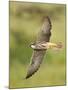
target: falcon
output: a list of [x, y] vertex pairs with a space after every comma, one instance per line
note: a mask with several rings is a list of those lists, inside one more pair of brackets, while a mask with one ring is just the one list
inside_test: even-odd
[[43, 23], [43, 24], [38, 34], [38, 36], [35, 43], [31, 44], [31, 48], [33, 49], [32, 57], [31, 58], [31, 62], [28, 68], [27, 74], [25, 78], [27, 79], [31, 77], [36, 71], [37, 73], [38, 68], [39, 70], [40, 64], [41, 64], [45, 54], [46, 54], [46, 50], [50, 48], [54, 48], [52, 47], [57, 48], [61, 48], [62, 44], [61, 46], [61, 43], [57, 43], [59, 44], [48, 42], [50, 41], [51, 31], [52, 26], [51, 23], [50, 19], [47, 15], [45, 18], [44, 16]]

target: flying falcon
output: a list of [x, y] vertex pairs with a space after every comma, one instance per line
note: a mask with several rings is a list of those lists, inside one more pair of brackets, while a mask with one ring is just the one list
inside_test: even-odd
[[40, 33], [39, 31], [38, 36], [35, 43], [31, 44], [31, 48], [33, 49], [33, 53], [31, 59], [31, 63], [29, 67], [27, 72], [26, 79], [27, 79], [33, 75], [39, 68], [41, 63], [42, 63], [42, 61], [47, 49], [50, 48], [54, 48], [52, 47], [57, 48], [61, 48], [62, 47], [61, 42], [59, 43], [58, 44], [49, 42], [51, 34], [51, 29], [52, 27], [51, 22], [48, 16], [46, 17], [44, 17], [44, 19], [42, 27], [40, 30]]

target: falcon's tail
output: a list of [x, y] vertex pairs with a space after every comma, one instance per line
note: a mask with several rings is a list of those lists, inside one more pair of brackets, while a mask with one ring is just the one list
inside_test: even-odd
[[58, 42], [54, 48], [53, 46], [53, 50], [57, 51], [61, 50], [63, 46], [61, 42], [59, 42], [59, 44]]
[[62, 48], [62, 42], [58, 42], [60, 43], [57, 43], [57, 48]]

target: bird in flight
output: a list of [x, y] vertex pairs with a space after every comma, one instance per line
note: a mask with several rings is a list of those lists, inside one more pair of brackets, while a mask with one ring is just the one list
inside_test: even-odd
[[46, 50], [50, 48], [61, 48], [62, 46], [61, 42], [59, 43], [52, 43], [48, 41], [50, 41], [51, 31], [52, 26], [51, 23], [50, 19], [47, 15], [45, 18], [44, 16], [43, 23], [43, 24], [38, 34], [38, 36], [35, 43], [31, 44], [31, 48], [33, 49], [32, 57], [31, 58], [31, 62], [28, 68], [27, 74], [25, 78], [27, 79], [31, 77], [36, 71], [37, 73], [38, 68], [39, 70], [40, 64], [41, 64], [45, 54], [46, 54]]

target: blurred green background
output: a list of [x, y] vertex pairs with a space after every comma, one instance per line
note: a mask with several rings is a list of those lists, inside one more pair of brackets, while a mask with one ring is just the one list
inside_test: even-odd
[[[65, 13], [66, 5], [62, 4], [53, 4], [35, 3], [29, 3], [13, 1], [10, 1], [9, 4], [9, 11], [10, 27], [10, 86], [8, 87], [12, 88], [16, 88], [33, 87], [46, 86], [50, 86], [65, 85], [66, 81], [66, 63], [65, 45], [65, 31], [66, 33], [65, 26], [65, 17], [66, 17]], [[51, 50], [47, 50], [47, 52], [42, 63], [40, 68], [37, 73], [32, 76], [32, 77], [27, 80], [23, 80], [23, 79], [26, 75], [27, 71], [30, 61], [30, 60], [33, 50], [29, 47], [30, 43], [35, 41], [38, 33], [42, 25], [42, 18], [45, 16], [49, 16], [51, 20], [52, 24], [52, 35], [50, 41], [53, 42], [62, 42], [63, 46], [63, 48], [61, 50], [57, 51]]]

